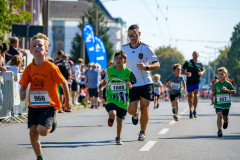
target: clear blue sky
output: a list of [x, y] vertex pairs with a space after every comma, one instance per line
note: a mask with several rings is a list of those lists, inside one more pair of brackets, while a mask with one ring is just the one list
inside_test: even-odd
[[[155, 49], [161, 46], [166, 46], [170, 45], [177, 48], [182, 53], [186, 59], [190, 59], [193, 51], [195, 50], [200, 52], [200, 61], [206, 64], [209, 60], [214, 60], [214, 49], [210, 49], [205, 47], [206, 46], [218, 48], [222, 48], [225, 46], [230, 44], [230, 39], [235, 25], [240, 22], [240, 0], [100, 0], [113, 17], [120, 17], [127, 23], [127, 27], [132, 24], [138, 24], [142, 33], [141, 41], [147, 43]], [[227, 43], [194, 42], [182, 41], [176, 41], [175, 39], [193, 40], [216, 41], [222, 41]]]

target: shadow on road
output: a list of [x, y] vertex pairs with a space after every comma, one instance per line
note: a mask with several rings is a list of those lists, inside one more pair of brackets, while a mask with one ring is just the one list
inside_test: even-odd
[[158, 138], [161, 139], [206, 139], [221, 140], [219, 139], [226, 140], [240, 140], [240, 135], [223, 135], [223, 137], [219, 138], [218, 139], [217, 135], [210, 135], [208, 136], [191, 136], [179, 137], [163, 138]]
[[[116, 145], [115, 142], [115, 140], [106, 140], [104, 141], [100, 141], [84, 142], [42, 142], [41, 144], [43, 149], [44, 148], [73, 148], [84, 147], [88, 147], [95, 146], [93, 147], [99, 146], [103, 146]], [[136, 141], [138, 140], [134, 140], [130, 141], [123, 141], [123, 143], [132, 142]], [[31, 144], [17, 144], [20, 145], [27, 146], [31, 146]], [[28, 147], [28, 149], [33, 149], [30, 147]]]
[[80, 127], [78, 128], [91, 127], [103, 127], [105, 125], [93, 125], [95, 126], [58, 126], [58, 128], [73, 128], [71, 127], [75, 128], [76, 127], [76, 128]]

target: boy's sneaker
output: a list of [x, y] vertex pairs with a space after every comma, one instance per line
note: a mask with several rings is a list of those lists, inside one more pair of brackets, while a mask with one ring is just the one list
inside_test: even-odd
[[190, 111], [189, 118], [192, 119], [193, 117], [193, 113], [191, 109]]
[[94, 105], [89, 108], [94, 109]]
[[173, 117], [175, 121], [178, 121], [178, 116], [174, 114]]
[[[57, 124], [56, 117], [54, 117], [54, 122], [53, 120], [52, 128], [50, 132], [50, 133], [54, 132], [57, 127]], [[55, 116], [56, 116], [56, 115], [55, 114]]]
[[41, 156], [43, 155], [39, 156], [38, 155], [37, 160], [45, 160], [43, 156]]
[[139, 124], [138, 123], [138, 116], [134, 115], [132, 117], [132, 123], [135, 125]]
[[156, 107], [158, 106], [154, 105], [154, 109], [158, 108]]
[[159, 104], [158, 103], [156, 108], [159, 108]]
[[194, 118], [197, 118], [197, 113], [195, 108], [193, 111]]
[[223, 134], [221, 129], [220, 129], [217, 134], [218, 134], [218, 137], [222, 137]]
[[226, 129], [228, 126], [228, 121], [225, 122], [225, 120], [223, 124], [223, 129]]
[[123, 143], [120, 137], [116, 137], [116, 144], [119, 145], [123, 145]]
[[172, 111], [174, 115], [175, 113], [175, 108], [172, 108]]
[[145, 135], [143, 131], [140, 131], [138, 140], [140, 141], [144, 141], [145, 139]]
[[111, 127], [113, 126], [114, 120], [115, 119], [110, 119], [109, 117], [108, 122], [108, 126]]
[[60, 109], [58, 112], [59, 113], [64, 113], [64, 111]]

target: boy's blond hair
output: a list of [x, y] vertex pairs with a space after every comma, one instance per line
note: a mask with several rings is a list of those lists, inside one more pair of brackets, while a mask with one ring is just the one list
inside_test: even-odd
[[177, 64], [173, 64], [172, 67], [173, 72], [175, 69], [179, 67], [182, 68], [182, 67], [178, 62]]
[[41, 33], [36, 34], [38, 35], [34, 35], [34, 38], [33, 36], [32, 41], [36, 39], [40, 39], [44, 40], [44, 44], [46, 49], [48, 49], [49, 45], [49, 39], [48, 38], [45, 34]]
[[68, 59], [68, 53], [65, 52], [61, 57], [64, 59]]
[[154, 77], [157, 77], [159, 81], [161, 77], [161, 75], [159, 74], [154, 74], [153, 78]]
[[221, 67], [219, 68], [218, 68], [217, 72], [223, 71], [224, 73], [228, 74], [228, 72], [226, 68], [225, 67]]

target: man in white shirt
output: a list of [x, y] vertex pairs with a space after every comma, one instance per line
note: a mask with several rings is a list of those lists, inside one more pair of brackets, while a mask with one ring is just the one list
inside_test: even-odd
[[129, 96], [130, 98], [130, 102], [128, 110], [128, 113], [132, 115], [132, 121], [135, 126], [138, 122], [138, 101], [140, 101], [140, 108], [141, 114], [140, 121], [141, 127], [138, 140], [142, 142], [145, 138], [145, 133], [147, 126], [149, 118], [149, 107], [150, 101], [154, 101], [154, 93], [153, 82], [151, 77], [150, 72], [159, 68], [160, 64], [156, 56], [151, 48], [147, 45], [141, 42], [140, 41], [140, 37], [141, 33], [137, 25], [131, 25], [128, 29], [128, 36], [131, 42], [122, 46], [122, 50], [127, 54], [127, 61], [126, 66], [131, 69], [136, 78], [136, 82], [130, 90]]

